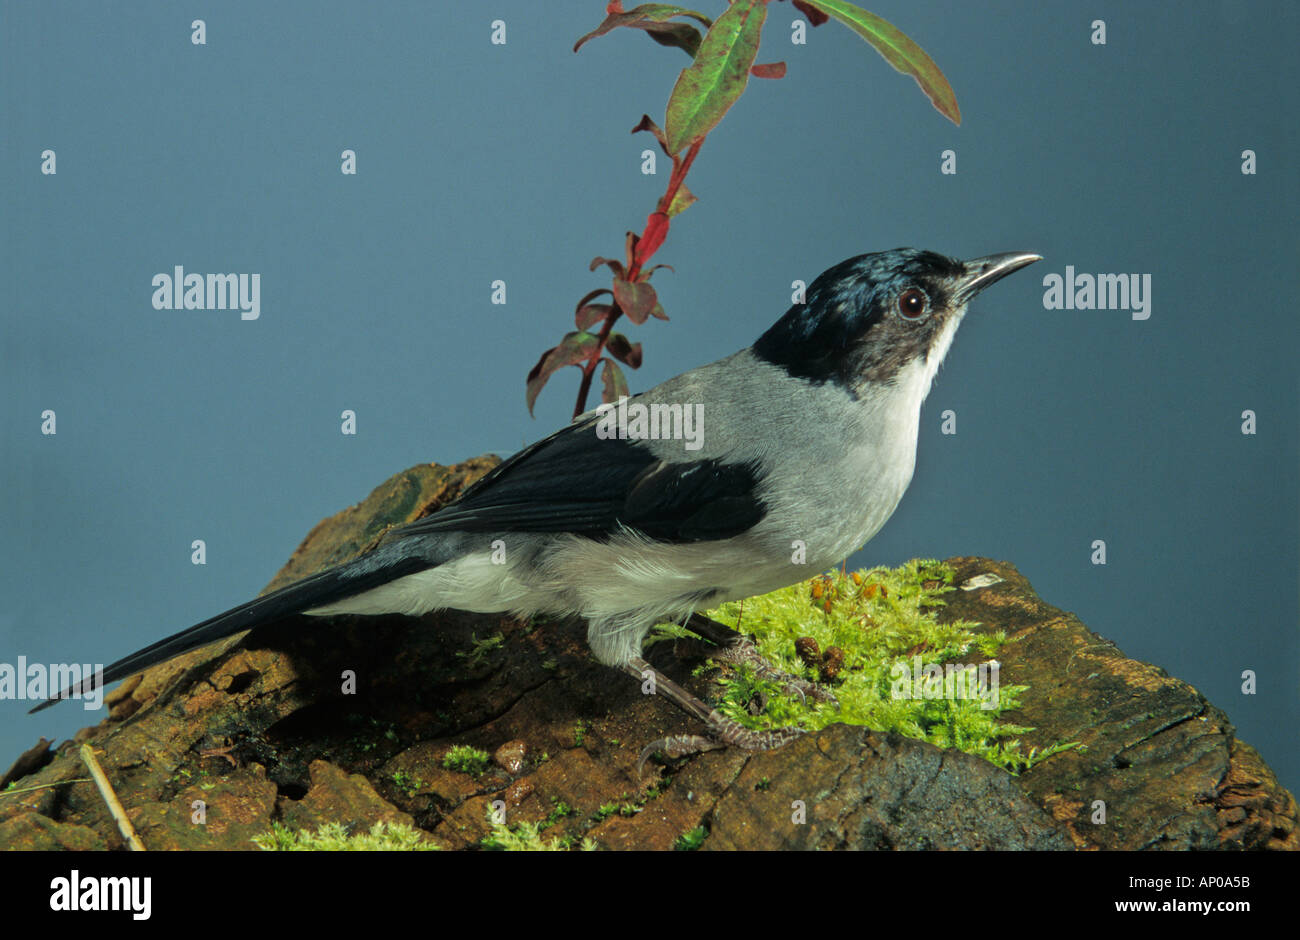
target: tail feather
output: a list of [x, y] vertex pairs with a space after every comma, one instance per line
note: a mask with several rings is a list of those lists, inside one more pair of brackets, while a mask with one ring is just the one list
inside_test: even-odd
[[[143, 648], [109, 665], [103, 670], [102, 684], [106, 685], [181, 654], [228, 636], [260, 626], [286, 616], [345, 599], [396, 579], [434, 566], [434, 562], [419, 556], [383, 558], [388, 553], [381, 551], [323, 571], [242, 604]], [[29, 710], [31, 714], [49, 707], [65, 698], [93, 690], [101, 681], [93, 674]]]

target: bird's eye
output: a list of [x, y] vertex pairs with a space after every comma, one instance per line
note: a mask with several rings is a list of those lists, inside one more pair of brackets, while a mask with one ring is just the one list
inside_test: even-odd
[[918, 288], [909, 288], [899, 296], [897, 304], [900, 315], [907, 319], [916, 319], [922, 316], [926, 312], [928, 301], [926, 294]]

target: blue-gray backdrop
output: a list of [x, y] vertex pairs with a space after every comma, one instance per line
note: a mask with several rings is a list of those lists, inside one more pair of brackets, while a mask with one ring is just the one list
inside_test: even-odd
[[[0, 335], [0, 493], [0, 662], [107, 661], [255, 594], [313, 525], [412, 463], [509, 453], [569, 418], [577, 370], [556, 377], [531, 420], [522, 402], [525, 371], [570, 325], [575, 299], [604, 281], [586, 262], [621, 250], [624, 230], [640, 227], [667, 179], [640, 171], [648, 136], [627, 133], [644, 112], [659, 117], [686, 55], [623, 29], [572, 53], [573, 41], [603, 18], [602, 2], [414, 3], [20, 3], [0, 2], [0, 266], [5, 292]], [[873, 1], [866, 5], [916, 38], [946, 71], [961, 101], [964, 125], [954, 128], [856, 36], [833, 22], [791, 44], [792, 6], [773, 2], [761, 60], [789, 62], [784, 81], [756, 81], [705, 144], [689, 182], [701, 201], [674, 223], [655, 282], [672, 320], [629, 330], [647, 349], [634, 391], [748, 344], [789, 306], [790, 283], [861, 252], [911, 244], [959, 256], [1028, 248], [1046, 259], [978, 300], [923, 411], [917, 475], [898, 512], [853, 564], [896, 563], [914, 556], [987, 555], [1015, 562], [1040, 592], [1134, 655], [1194, 684], [1226, 712], [1293, 790], [1300, 782], [1297, 616], [1297, 22], [1295, 4], [1251, 2], [1042, 4]], [[246, 322], [234, 311], [154, 310], [152, 277], [180, 265], [190, 272], [259, 272], [261, 317]], [[1045, 310], [1043, 275], [1076, 271], [1151, 274], [1150, 319], [1119, 310]], [[0, 704], [0, 765], [42, 735], [66, 735], [92, 718], [75, 703], [29, 718], [20, 703]], [[357, 412], [357, 435], [340, 434], [342, 410]], [[190, 564], [193, 539], [206, 540], [207, 565]], [[944, 409], [957, 412], [957, 435], [939, 433]], [[206, 45], [191, 43], [193, 17], [206, 19]], [[357, 174], [339, 172], [344, 149], [357, 152]], [[493, 280], [507, 282], [507, 304], [490, 303]], [[1108, 545], [1105, 567], [1090, 562], [1094, 539]], [[1257, 672], [1258, 693], [1242, 694], [1243, 670]], [[57, 435], [40, 433], [45, 410], [57, 413]], [[956, 175], [940, 173], [944, 150], [956, 151]], [[490, 42], [495, 18], [506, 21], [505, 45]], [[1242, 435], [1244, 410], [1257, 414], [1258, 433]], [[57, 174], [41, 173], [44, 151], [55, 152]], [[1257, 173], [1242, 174], [1244, 150], [1256, 153]], [[1106, 22], [1106, 44], [1092, 42], [1096, 19]]]

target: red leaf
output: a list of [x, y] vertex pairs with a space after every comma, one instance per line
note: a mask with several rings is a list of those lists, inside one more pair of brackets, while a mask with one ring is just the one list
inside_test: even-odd
[[575, 324], [579, 330], [586, 330], [595, 324], [607, 318], [612, 310], [612, 306], [608, 304], [594, 304], [581, 306], [575, 313]]
[[627, 281], [616, 277], [613, 282], [613, 291], [615, 300], [625, 315], [636, 324], [643, 324], [653, 313], [654, 308], [658, 306], [657, 294], [648, 283]]
[[627, 382], [618, 366], [610, 360], [602, 358], [602, 402], [607, 403], [612, 403], [623, 397], [627, 397], [629, 393]]
[[666, 138], [663, 132], [655, 122], [647, 115], [643, 115], [641, 120], [636, 127], [632, 129], [631, 133], [635, 133], [645, 131], [652, 133], [666, 154], [668, 153], [667, 142]]
[[779, 62], [753, 65], [750, 70], [751, 74], [756, 77], [770, 79], [779, 79], [785, 76], [787, 69], [786, 62]]
[[622, 263], [617, 260], [598, 256], [594, 258], [589, 267], [589, 270], [594, 271], [603, 264], [608, 266], [614, 271], [617, 276], [621, 277], [625, 276], [626, 272]]
[[658, 249], [662, 244], [668, 232], [669, 226], [669, 216], [659, 211], [648, 215], [645, 232], [637, 247], [636, 262], [643, 265]]
[[636, 233], [629, 230], [626, 232], [625, 243], [625, 258], [627, 267], [630, 268], [635, 264], [636, 254], [636, 247], [640, 237]]
[[694, 59], [701, 43], [701, 36], [698, 30], [689, 24], [669, 21], [673, 16], [689, 16], [709, 26], [709, 19], [702, 14], [667, 4], [643, 4], [625, 13], [620, 6], [617, 10], [607, 9], [607, 17], [598, 27], [579, 39], [573, 47], [575, 53], [591, 39], [607, 34], [620, 26], [644, 30], [659, 45], [679, 47]]
[[538, 395], [552, 374], [565, 366], [576, 365], [590, 359], [598, 348], [599, 338], [593, 334], [585, 332], [570, 332], [562, 339], [560, 344], [545, 352], [527, 376], [526, 383], [526, 403], [531, 415]]
[[587, 305], [593, 300], [603, 294], [613, 294], [609, 289], [597, 289], [590, 292], [579, 301], [575, 309], [575, 313], [582, 308]]
[[606, 351], [620, 361], [635, 369], [639, 368], [642, 362], [642, 343], [632, 344], [626, 336], [617, 332], [611, 332], [606, 344]]
[[811, 25], [815, 27], [821, 25], [829, 20], [829, 15], [810, 6], [802, 0], [793, 0], [793, 5], [808, 18]]

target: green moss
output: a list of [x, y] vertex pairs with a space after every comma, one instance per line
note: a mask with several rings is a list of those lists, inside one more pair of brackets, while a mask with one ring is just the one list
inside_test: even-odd
[[538, 832], [543, 831], [553, 825], [561, 819], [576, 814], [577, 810], [558, 798], [552, 796], [551, 801], [553, 805], [553, 809], [548, 815], [538, 826]]
[[[564, 851], [572, 848], [576, 839], [572, 836], [556, 837], [544, 841], [541, 834], [548, 824], [544, 821], [540, 823], [521, 822], [511, 827], [496, 821], [494, 812], [489, 808], [487, 812], [489, 822], [492, 827], [491, 833], [480, 840], [481, 847], [488, 850], [499, 851]], [[584, 851], [595, 850], [595, 843], [589, 839], [583, 839], [577, 846]]]
[[[707, 613], [711, 618], [755, 637], [764, 659], [781, 670], [817, 682], [833, 691], [842, 707], [799, 700], [773, 682], [758, 678], [748, 666], [716, 675], [721, 692], [716, 708], [751, 729], [795, 725], [813, 731], [837, 722], [867, 726], [975, 754], [1014, 773], [1075, 744], [1055, 744], [1041, 752], [1024, 753], [1018, 736], [1034, 729], [999, 720], [1003, 713], [1016, 707], [1027, 686], [999, 685], [996, 704], [974, 695], [961, 697], [961, 681], [936, 697], [917, 696], [911, 678], [919, 668], [947, 663], [975, 665], [992, 658], [1006, 641], [1005, 633], [976, 634], [970, 622], [939, 623], [934, 613], [952, 587], [954, 570], [935, 560], [915, 559], [895, 569], [879, 567], [848, 574], [836, 571], [762, 596], [725, 604]], [[677, 625], [657, 626], [650, 642], [690, 634]], [[812, 638], [818, 651], [801, 658], [794, 645], [801, 638]], [[826, 653], [833, 647], [843, 652], [842, 663]]]
[[487, 767], [490, 757], [486, 752], [467, 745], [455, 745], [449, 749], [442, 759], [442, 767], [475, 776], [481, 775]]
[[251, 840], [262, 849], [269, 851], [425, 851], [436, 850], [437, 846], [423, 840], [421, 831], [408, 825], [380, 822], [373, 825], [367, 833], [349, 834], [348, 828], [339, 823], [327, 823], [315, 831], [291, 830], [275, 822], [270, 830]]
[[677, 851], [694, 851], [700, 848], [708, 835], [708, 831], [705, 826], [701, 825], [685, 832], [674, 842], [673, 849]]
[[345, 719], [349, 725], [362, 725], [363, 727], [351, 740], [352, 746], [361, 753], [368, 753], [375, 750], [386, 742], [391, 746], [396, 746], [398, 742], [398, 735], [394, 725], [390, 722], [382, 722], [372, 717], [349, 714]]
[[502, 647], [504, 640], [503, 634], [498, 633], [479, 641], [475, 634], [471, 634], [471, 649], [467, 651], [460, 651], [455, 654], [458, 658], [464, 659], [470, 668], [477, 668], [485, 663], [490, 653]]
[[399, 770], [392, 773], [391, 778], [394, 784], [401, 790], [409, 796], [413, 795], [425, 786], [423, 780], [418, 776], [414, 776], [408, 772], [403, 770]]

